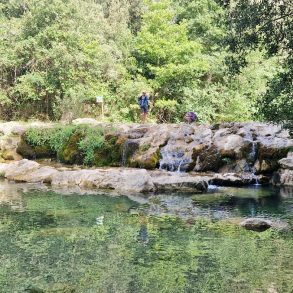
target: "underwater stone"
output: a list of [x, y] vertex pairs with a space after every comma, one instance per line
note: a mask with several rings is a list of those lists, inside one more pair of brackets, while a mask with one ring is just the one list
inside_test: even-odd
[[241, 226], [248, 230], [256, 231], [258, 232], [262, 232], [272, 227], [272, 222], [268, 220], [257, 218], [249, 218], [240, 223]]

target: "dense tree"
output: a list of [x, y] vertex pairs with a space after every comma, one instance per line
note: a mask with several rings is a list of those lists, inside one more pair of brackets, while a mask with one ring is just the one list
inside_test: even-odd
[[[203, 76], [209, 64], [202, 53], [202, 45], [198, 42], [189, 40], [188, 35], [188, 28], [186, 22], [176, 23], [176, 12], [172, 6], [170, 1], [165, 0], [158, 2], [150, 3], [149, 10], [144, 16], [141, 30], [136, 39], [135, 54], [138, 65], [138, 69], [144, 77], [148, 79], [155, 92], [155, 96], [160, 100], [159, 105], [164, 105], [167, 107], [174, 105], [174, 102], [179, 105], [182, 101], [183, 92], [185, 88], [191, 85], [195, 79]], [[167, 100], [175, 101], [168, 104]]]
[[260, 105], [260, 111], [266, 119], [277, 122], [282, 122], [293, 129], [293, 98], [292, 94], [293, 86], [293, 57], [293, 5], [291, 0], [279, 0], [275, 1], [265, 0], [258, 1], [244, 0], [240, 0], [232, 5], [230, 16], [230, 35], [229, 42], [231, 50], [237, 53], [233, 63], [234, 67], [239, 68], [239, 64], [245, 65], [246, 61], [245, 57], [248, 50], [252, 50], [260, 46], [266, 49], [267, 55], [271, 56], [276, 55], [282, 59], [282, 69], [269, 84], [270, 88], [265, 95]]
[[[258, 14], [265, 13], [261, 21], [265, 22], [269, 12], [276, 15], [284, 10], [281, 6], [267, 11], [259, 9], [257, 14], [250, 17], [249, 12], [251, 1], [233, 2], [210, 0], [102, 0], [23, 0], [0, 0], [0, 114], [3, 119], [31, 118], [56, 119], [99, 114], [99, 109], [94, 103], [95, 97], [102, 95], [105, 99], [106, 120], [115, 121], [138, 121], [139, 111], [136, 99], [141, 90], [146, 89], [152, 93], [151, 120], [161, 122], [174, 122], [181, 121], [185, 111], [195, 110], [199, 114], [200, 120], [205, 122], [238, 120], [242, 121], [261, 118], [256, 110], [261, 105], [262, 115], [271, 119], [272, 114], [276, 114], [276, 121], [292, 120], [289, 108], [291, 60], [290, 35], [288, 29], [291, 24], [287, 22], [288, 9], [286, 6], [284, 17], [273, 22], [281, 27], [273, 27], [275, 36], [279, 30], [279, 37], [269, 38], [269, 30], [262, 31], [268, 24], [261, 26], [262, 36], [257, 39], [253, 38], [253, 30], [249, 23], [255, 23]], [[251, 48], [242, 67], [236, 67], [236, 74], [231, 75], [225, 61], [231, 54], [238, 63], [247, 47]], [[266, 51], [273, 55], [279, 52], [282, 57], [267, 58]], [[267, 91], [267, 82], [271, 80], [273, 90]], [[227, 38], [233, 53], [227, 51]], [[258, 5], [262, 5], [267, 1], [260, 1]]]

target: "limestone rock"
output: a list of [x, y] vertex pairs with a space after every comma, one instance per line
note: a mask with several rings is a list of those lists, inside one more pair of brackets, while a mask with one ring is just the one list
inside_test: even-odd
[[27, 181], [27, 178], [28, 174], [40, 168], [40, 165], [36, 162], [25, 159], [20, 161], [12, 163], [7, 165], [7, 167], [5, 171], [5, 177], [8, 179], [18, 181]]
[[6, 170], [8, 166], [8, 164], [6, 163], [0, 163], [0, 177], [4, 177], [5, 175]]
[[155, 169], [158, 167], [160, 159], [160, 149], [156, 147], [152, 147], [146, 151], [139, 151], [135, 153], [133, 157], [129, 159], [130, 163], [130, 166], [136, 168]]
[[154, 184], [156, 191], [161, 192], [182, 192], [186, 193], [187, 192], [196, 193], [206, 191], [208, 187], [208, 180], [202, 176], [194, 176], [189, 174], [181, 173], [164, 172], [160, 171], [151, 172], [152, 180]]
[[216, 173], [210, 181], [210, 183], [214, 185], [225, 186], [243, 186], [252, 184], [256, 183], [256, 179], [254, 175], [250, 173], [226, 173], [224, 174]]
[[31, 172], [28, 172], [25, 177], [22, 177], [22, 180], [16, 179], [13, 180], [18, 181], [23, 181], [31, 183], [39, 183], [37, 182], [46, 183], [51, 183], [53, 176], [57, 174], [58, 172], [57, 170], [51, 167], [44, 166]]
[[226, 129], [219, 129], [215, 134], [213, 138], [214, 144], [220, 152], [222, 157], [237, 158], [241, 158], [242, 156], [242, 150], [244, 145], [245, 147], [247, 143], [242, 136], [235, 134], [228, 134]]
[[240, 223], [241, 226], [248, 230], [254, 230], [252, 231], [262, 232], [272, 227], [272, 222], [268, 220], [257, 218], [249, 218]]
[[293, 186], [293, 170], [287, 169], [281, 169], [277, 172], [275, 172], [271, 181], [271, 183], [275, 185], [288, 186]]
[[52, 181], [52, 185], [57, 186], [70, 186], [77, 185], [83, 187], [91, 188], [93, 187], [101, 189], [110, 189], [123, 192], [149, 192], [153, 190], [153, 184], [149, 175], [146, 170], [140, 169], [142, 170], [128, 169], [111, 168], [109, 169], [81, 170], [79, 171], [69, 171], [59, 172], [53, 176]]
[[217, 171], [223, 164], [222, 158], [219, 150], [214, 146], [209, 147], [201, 144], [201, 145], [196, 146], [193, 150], [192, 159], [196, 162], [194, 170], [197, 171], [203, 171], [201, 172], [210, 171]]
[[288, 169], [293, 170], [293, 157], [286, 157], [288, 158], [284, 158], [280, 160], [279, 159], [279, 163], [281, 167], [281, 168], [286, 169]]

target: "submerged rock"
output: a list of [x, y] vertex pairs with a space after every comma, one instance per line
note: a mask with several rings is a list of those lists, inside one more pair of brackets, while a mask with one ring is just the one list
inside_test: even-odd
[[240, 223], [241, 226], [248, 230], [254, 230], [252, 231], [262, 232], [272, 227], [272, 223], [271, 221], [259, 218], [248, 218]]

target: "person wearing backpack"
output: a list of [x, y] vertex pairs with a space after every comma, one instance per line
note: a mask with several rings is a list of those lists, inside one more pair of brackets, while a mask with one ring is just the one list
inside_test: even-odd
[[198, 120], [197, 114], [195, 112], [189, 111], [191, 112], [187, 112], [184, 117], [184, 121], [189, 124], [190, 124]]
[[140, 115], [141, 121], [141, 123], [144, 124], [146, 122], [148, 113], [149, 101], [149, 97], [145, 91], [143, 91], [141, 95], [138, 98], [138, 103], [140, 107], [141, 113], [141, 117]]

